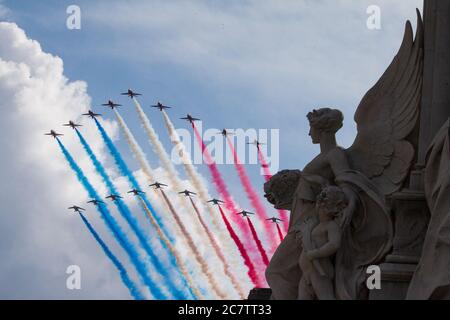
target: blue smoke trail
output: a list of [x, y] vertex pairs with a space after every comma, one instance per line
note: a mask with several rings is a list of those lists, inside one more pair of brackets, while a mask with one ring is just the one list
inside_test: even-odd
[[[158, 273], [162, 275], [168, 282], [172, 293], [176, 299], [186, 299], [185, 295], [177, 289], [177, 287], [173, 282], [166, 269], [153, 251], [148, 242], [144, 232], [126, 204], [122, 199], [118, 198], [114, 203], [115, 203], [119, 211], [130, 226], [138, 238], [139, 241], [148, 254], [152, 264], [154, 265]], [[101, 176], [103, 180], [112, 194], [117, 194], [117, 190], [104, 168], [93, 152], [88, 143], [79, 131], [75, 130], [79, 139], [85, 150], [88, 154], [97, 171]], [[164, 249], [167, 251], [163, 242], [159, 239]]]
[[[116, 148], [106, 132], [98, 120], [94, 118], [98, 129], [110, 152], [114, 159], [122, 174], [127, 177], [129, 181], [133, 188], [140, 190], [141, 189], [137, 181], [122, 158], [119, 152]], [[158, 223], [158, 224], [165, 234], [170, 240], [173, 244], [173, 239], [167, 231], [160, 217], [156, 212], [151, 204], [145, 195], [142, 195], [142, 198], [151, 212], [154, 216]]]
[[124, 284], [128, 289], [135, 300], [145, 300], [145, 298], [136, 286], [129, 276], [126, 270], [122, 264], [118, 259], [111, 251], [108, 247], [106, 243], [102, 240], [100, 236], [95, 230], [84, 215], [80, 212], [78, 213], [92, 235], [101, 247], [106, 255], [108, 257], [118, 270], [122, 280]]
[[[120, 227], [116, 220], [112, 216], [107, 208], [103, 203], [99, 203], [97, 207], [103, 219], [117, 240], [127, 253], [129, 255], [130, 259], [144, 282], [148, 287], [153, 296], [157, 299], [167, 299], [166, 295], [157, 287], [147, 273], [145, 265], [140, 259], [136, 249]], [[90, 198], [96, 199], [100, 199], [98, 194], [80, 168], [76, 163], [73, 158], [58, 138], [56, 139], [71, 168], [75, 172], [78, 179], [82, 184], [88, 193]]]

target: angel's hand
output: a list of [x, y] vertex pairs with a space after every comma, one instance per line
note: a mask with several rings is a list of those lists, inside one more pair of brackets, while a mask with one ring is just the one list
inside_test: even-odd
[[349, 200], [349, 202], [345, 209], [342, 212], [341, 221], [340, 225], [341, 229], [343, 229], [347, 227], [350, 223], [352, 219], [354, 213], [356, 209], [356, 199], [352, 197]]

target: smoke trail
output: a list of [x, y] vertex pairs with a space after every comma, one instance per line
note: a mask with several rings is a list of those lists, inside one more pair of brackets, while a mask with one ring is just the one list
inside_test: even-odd
[[119, 124], [123, 131], [125, 135], [125, 137], [137, 160], [144, 173], [149, 181], [153, 181], [154, 179], [152, 171], [153, 171], [148, 162], [144, 153], [131, 132], [127, 126], [124, 120], [116, 109], [113, 109]]
[[244, 260], [244, 262], [248, 269], [248, 275], [252, 282], [256, 287], [262, 287], [256, 271], [255, 267], [252, 262], [243, 245], [227, 218], [222, 209], [220, 205], [218, 207], [222, 218], [229, 233], [232, 239], [235, 243], [241, 255]]
[[272, 175], [268, 166], [267, 162], [264, 157], [264, 156], [258, 146], [257, 151], [258, 153], [258, 157], [264, 172], [264, 176], [266, 181], [269, 181], [272, 176]]
[[[209, 169], [218, 192], [223, 197], [225, 201], [225, 205], [228, 211], [232, 213], [236, 213], [239, 211], [236, 206], [233, 199], [229, 193], [224, 181], [216, 165], [208, 151], [194, 123], [192, 125], [197, 141], [201, 147], [202, 153], [206, 159], [206, 163]], [[248, 234], [248, 230], [244, 222], [240, 219], [234, 219], [239, 228], [243, 233], [246, 237], [245, 240], [249, 240]]]
[[[131, 261], [135, 267], [142, 280], [147, 286], [150, 292], [155, 298], [160, 300], [168, 298], [153, 281], [147, 273], [147, 270], [144, 263], [139, 256], [138, 251], [120, 227], [107, 208], [103, 203], [99, 203], [97, 208], [106, 224], [113, 234], [116, 239], [127, 253]], [[88, 193], [90, 198], [97, 199], [101, 199], [80, 168], [76, 163], [70, 154], [58, 138], [57, 140], [60, 148], [71, 168], [75, 172], [78, 179]]]
[[[170, 180], [174, 183], [177, 190], [181, 190], [181, 183], [175, 170], [172, 163], [169, 158], [146, 116], [137, 100], [133, 98], [140, 117], [146, 129], [148, 135], [154, 146], [154, 150], [158, 155], [164, 168], [166, 169], [169, 174]], [[226, 298], [212, 279], [213, 275], [210, 273], [206, 261], [198, 254], [197, 246], [195, 246], [194, 242], [189, 232], [183, 223], [177, 211], [166, 196], [165, 192], [161, 189], [161, 193], [181, 232], [181, 236], [185, 238], [190, 248], [193, 252], [195, 257], [201, 260], [197, 259], [201, 266], [203, 271], [207, 270], [206, 274], [212, 286], [221, 298]], [[142, 167], [147, 167], [147, 172], [149, 167], [145, 158], [143, 152], [139, 152], [140, 149], [128, 128], [125, 122], [118, 112], [114, 110], [120, 125], [124, 131], [128, 142], [132, 148], [133, 151], [137, 156]], [[197, 228], [197, 232], [202, 232], [202, 228]], [[185, 203], [181, 205], [187, 210]]]
[[133, 101], [137, 112], [149, 139], [151, 143], [152, 148], [159, 158], [162, 165], [167, 172], [170, 180], [170, 183], [174, 186], [175, 190], [182, 190], [182, 186], [178, 178], [178, 175], [173, 165], [173, 164], [160, 141], [158, 136], [150, 122], [149, 118], [147, 117], [137, 99], [133, 97]]
[[281, 230], [278, 224], [276, 224], [277, 229], [280, 240], [280, 242], [282, 242], [284, 238]]
[[257, 234], [253, 224], [249, 218], [250, 217], [246, 217], [248, 224], [255, 242], [264, 264], [266, 265], [266, 268], [268, 266], [269, 262], [267, 255]]
[[[152, 249], [144, 232], [126, 204], [122, 199], [118, 198], [114, 203], [115, 203], [119, 211], [123, 217], [125, 219], [136, 235], [140, 243], [148, 255], [151, 263], [156, 269], [159, 274], [163, 276], [163, 278], [167, 279], [170, 290], [176, 299], [182, 299], [185, 297], [172, 280], [163, 264], [155, 254], [153, 249]], [[83, 147], [89, 156], [97, 172], [99, 173], [111, 194], [118, 194], [116, 188], [102, 165], [93, 152], [91, 148], [80, 132], [76, 130], [77, 135]]]
[[122, 264], [118, 259], [111, 251], [108, 247], [106, 243], [104, 242], [96, 231], [83, 214], [79, 212], [81, 218], [92, 235], [101, 247], [106, 255], [115, 266], [118, 270], [121, 277], [122, 281], [127, 288], [130, 292], [131, 296], [136, 300], [144, 300], [145, 298], [131, 279], [128, 274], [128, 273]]
[[216, 294], [222, 299], [226, 299], [226, 295], [221, 291], [220, 287], [215, 280], [213, 275], [210, 270], [208, 265], [198, 250], [196, 245], [195, 245], [194, 241], [186, 229], [180, 218], [169, 199], [165, 194], [164, 190], [160, 189], [160, 191], [173, 217], [179, 226], [182, 233], [185, 238], [190, 249], [194, 255], [194, 257], [199, 264], [203, 273], [205, 274], [207, 278], [209, 283]]
[[[122, 158], [119, 152], [114, 145], [112, 141], [98, 120], [94, 118], [96, 124], [98, 129], [99, 130], [104, 141], [107, 146], [110, 153], [113, 157], [115, 162], [119, 169], [122, 174], [128, 179], [131, 186], [136, 189], [141, 190], [139, 183], [137, 181]], [[146, 195], [142, 195], [142, 197], [150, 211], [151, 211], [165, 235], [172, 242], [174, 242], [172, 238], [165, 227], [160, 216], [156, 212], [150, 202], [147, 198]]]
[[[259, 148], [257, 148], [258, 156], [260, 162], [263, 169], [264, 173], [265, 180], [266, 182], [270, 180], [272, 176], [268, 165], [262, 152]], [[284, 210], [280, 210], [280, 209], [276, 211], [278, 211], [281, 219], [283, 220], [283, 226], [286, 232], [288, 230], [289, 226], [289, 220], [288, 213]]]
[[[268, 217], [267, 213], [256, 192], [253, 187], [251, 182], [246, 172], [244, 167], [240, 161], [237, 153], [230, 138], [226, 136], [227, 141], [230, 149], [233, 155], [234, 163], [235, 167], [248, 198], [250, 201], [257, 214], [259, 218], [267, 219]], [[275, 251], [276, 245], [275, 234], [273, 229], [268, 223], [264, 223], [265, 230], [269, 240], [272, 251]], [[258, 240], [257, 245], [260, 252], [264, 252], [262, 255], [264, 261], [265, 252], [259, 239]], [[252, 229], [252, 235], [255, 240], [255, 234]], [[267, 259], [267, 255], [265, 258]]]
[[243, 289], [236, 278], [232, 273], [229, 265], [226, 260], [224, 255], [215, 238], [206, 224], [201, 215], [199, 210], [191, 197], [189, 199], [195, 212], [209, 239], [216, 253], [223, 265], [225, 275], [229, 277], [233, 286], [236, 290], [242, 299], [246, 299], [246, 295]]
[[151, 213], [145, 202], [140, 198], [141, 203], [145, 209], [147, 215], [151, 223], [157, 231], [158, 235], [164, 242], [171, 252], [175, 258], [179, 266], [181, 271], [187, 280], [194, 293], [196, 297], [200, 299], [204, 299], [203, 295], [196, 286], [194, 281], [190, 275], [184, 263], [182, 258], [180, 257], [171, 243], [164, 234], [158, 226], [157, 222]]
[[[172, 186], [175, 190], [182, 190], [182, 184], [178, 176], [178, 174], [169, 156], [165, 150], [158, 136], [150, 122], [149, 118], [147, 116], [144, 112], [140, 104], [137, 99], [133, 97], [133, 101], [140, 119], [151, 143], [152, 147], [154, 151], [160, 159], [161, 164], [168, 174], [169, 179]], [[201, 235], [204, 231], [199, 224], [195, 219], [193, 224], [196, 232]], [[189, 209], [183, 200], [180, 204], [185, 212], [189, 212]], [[181, 229], [185, 229], [184, 225], [179, 225]]]
[[186, 150], [177, 133], [173, 124], [164, 109], [162, 112], [165, 124], [168, 130], [169, 135], [172, 142], [175, 146], [177, 152], [180, 156], [187, 175], [197, 192], [200, 199], [208, 212], [212, 222], [216, 230], [220, 243], [221, 247], [225, 247], [226, 252], [232, 250], [229, 237], [226, 235], [220, 220], [216, 215], [211, 204], [208, 201], [208, 191], [195, 167], [192, 165], [189, 153]]

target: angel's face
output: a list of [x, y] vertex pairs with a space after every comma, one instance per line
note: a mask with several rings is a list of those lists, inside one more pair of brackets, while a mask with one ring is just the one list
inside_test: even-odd
[[311, 126], [310, 128], [309, 135], [311, 137], [312, 141], [313, 144], [317, 144], [320, 143], [320, 137], [321, 133], [318, 129]]

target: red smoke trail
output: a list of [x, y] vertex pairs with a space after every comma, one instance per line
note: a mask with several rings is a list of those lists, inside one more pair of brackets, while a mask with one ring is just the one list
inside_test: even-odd
[[264, 156], [259, 148], [259, 146], [257, 149], [258, 153], [258, 157], [264, 172], [264, 176], [266, 181], [269, 181], [272, 176], [272, 175], [269, 169], [267, 162], [264, 157]]
[[[229, 147], [233, 154], [234, 164], [239, 176], [241, 182], [248, 197], [259, 218], [267, 219], [269, 218], [265, 209], [256, 192], [253, 187], [251, 182], [245, 170], [245, 168], [240, 161], [237, 153], [230, 138], [226, 137]], [[276, 236], [272, 227], [268, 223], [264, 223], [265, 230], [269, 240], [272, 251], [275, 251], [276, 247]], [[253, 239], [255, 235], [252, 230]]]
[[[257, 148], [258, 153], [258, 157], [264, 172], [264, 175], [266, 182], [270, 180], [272, 176], [268, 165], [263, 154], [259, 148]], [[283, 224], [285, 231], [287, 231], [289, 227], [289, 220], [288, 213], [284, 210], [278, 210], [281, 220], [283, 220]]]
[[218, 206], [223, 220], [229, 233], [231, 237], [235, 243], [240, 253], [244, 260], [244, 262], [248, 269], [248, 274], [253, 284], [257, 287], [262, 287], [256, 271], [254, 266], [243, 245], [239, 238], [233, 229], [222, 209], [221, 206]]
[[198, 208], [190, 196], [189, 199], [198, 219], [205, 231], [216, 253], [223, 265], [224, 273], [229, 277], [231, 281], [233, 286], [239, 294], [242, 299], [246, 299], [246, 295], [242, 287], [239, 282], [231, 271], [229, 265], [226, 260], [225, 256], [211, 231], [203, 219]]
[[[206, 159], [206, 163], [209, 169], [213, 179], [213, 181], [218, 191], [225, 201], [225, 205], [227, 209], [230, 213], [235, 213], [239, 212], [230, 194], [229, 193], [224, 181], [215, 163], [212, 159], [203, 141], [203, 140], [194, 123], [192, 123], [193, 130], [197, 140], [202, 149], [202, 153]], [[232, 215], [234, 217], [234, 221], [245, 236], [246, 244], [250, 244], [250, 237], [248, 233], [248, 229], [245, 224], [245, 222], [241, 219]]]
[[280, 239], [280, 242], [283, 241], [284, 238], [281, 230], [278, 224], [276, 224], [277, 230], [278, 230], [278, 234]]
[[253, 224], [249, 218], [250, 217], [246, 217], [252, 234], [255, 242], [260, 253], [261, 257], [263, 261], [266, 266], [267, 267], [269, 263], [269, 260], [266, 253], [258, 236], [255, 229]]

